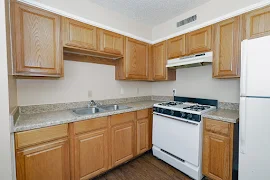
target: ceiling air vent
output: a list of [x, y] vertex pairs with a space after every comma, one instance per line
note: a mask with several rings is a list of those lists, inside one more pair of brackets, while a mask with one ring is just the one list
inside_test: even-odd
[[194, 15], [181, 21], [177, 22], [177, 27], [179, 27], [189, 23], [197, 20], [197, 15]]

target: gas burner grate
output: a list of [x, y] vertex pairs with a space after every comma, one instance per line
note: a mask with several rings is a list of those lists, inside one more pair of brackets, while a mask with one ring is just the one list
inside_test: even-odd
[[158, 105], [167, 106], [175, 106], [183, 104], [184, 103], [180, 102], [173, 101], [171, 102], [167, 102], [161, 103]]
[[196, 105], [192, 105], [194, 106], [191, 106], [183, 108], [183, 109], [195, 111], [202, 111], [210, 108], [210, 106]]

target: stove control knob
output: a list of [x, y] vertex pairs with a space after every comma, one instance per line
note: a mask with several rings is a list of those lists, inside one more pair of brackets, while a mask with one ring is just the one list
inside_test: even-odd
[[174, 115], [174, 111], [172, 109], [170, 112], [171, 115]]
[[192, 119], [192, 114], [188, 114], [187, 118], [190, 119]]
[[183, 117], [184, 119], [185, 114], [183, 111], [181, 114], [182, 119]]
[[164, 109], [160, 109], [160, 113], [163, 113], [164, 111]]

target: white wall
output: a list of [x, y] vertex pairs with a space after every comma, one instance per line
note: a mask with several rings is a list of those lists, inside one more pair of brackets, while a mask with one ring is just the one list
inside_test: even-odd
[[0, 0], [0, 39], [1, 37], [0, 44], [0, 82], [0, 112], [1, 116], [0, 137], [0, 142], [1, 146], [0, 151], [0, 179], [6, 180], [10, 180], [12, 179], [11, 170], [11, 150], [10, 137], [9, 116], [9, 108], [8, 87], [8, 81], [7, 62], [7, 58], [6, 37], [6, 27], [5, 22], [6, 24], [5, 15], [5, 0]]
[[125, 35], [132, 34], [139, 37], [147, 40], [151, 40], [152, 36], [152, 27], [142, 23], [140, 23], [121, 14], [102, 7], [98, 5], [87, 0], [78, 0], [80, 1], [72, 0], [21, 0], [19, 1], [28, 2], [34, 4], [39, 3], [56, 9], [57, 10], [63, 11], [63, 13], [68, 13], [84, 18], [88, 20], [93, 21], [98, 24], [104, 25], [114, 29], [119, 30], [125, 32]]
[[[154, 27], [153, 26], [152, 33], [152, 40], [156, 41], [156, 40], [165, 38], [166, 37], [179, 32], [184, 31], [192, 27], [199, 26], [199, 25], [220, 17], [236, 11], [240, 9], [241, 9], [259, 2], [269, 2], [269, 0], [268, 1], [258, 0], [211, 0], [203, 5], [193, 9], [161, 24]], [[197, 19], [196, 21], [183, 26], [178, 28], [176, 26], [176, 22], [187, 18], [196, 14], [197, 14]]]
[[176, 88], [177, 92], [176, 95], [181, 96], [203, 98], [216, 99], [223, 102], [232, 102], [239, 103], [240, 85], [240, 79], [212, 79], [212, 66], [208, 65], [208, 66], [188, 68], [184, 69], [177, 69], [177, 74], [176, 81], [166, 82], [157, 82], [153, 83], [152, 88], [152, 95], [172, 95], [172, 88]]
[[[108, 99], [126, 97], [142, 96], [147, 95], [151, 95], [151, 83], [147, 82], [129, 81], [115, 81], [115, 67], [113, 66], [96, 64], [80, 62], [70, 61], [64, 61], [65, 71], [64, 78], [53, 80], [45, 80], [21, 79], [17, 80], [18, 96], [18, 105], [22, 106], [25, 105], [44, 104], [59, 103], [69, 102], [86, 101], [93, 99], [96, 100]], [[92, 97], [88, 99], [88, 90], [92, 90]], [[125, 94], [120, 94], [121, 88], [123, 88]], [[139, 88], [139, 94], [137, 94], [137, 88]]]

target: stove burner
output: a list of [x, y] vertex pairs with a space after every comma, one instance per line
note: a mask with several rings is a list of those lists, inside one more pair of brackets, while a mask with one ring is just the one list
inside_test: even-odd
[[183, 108], [184, 109], [196, 111], [202, 111], [210, 108], [210, 106], [196, 105], [192, 105], [194, 106], [191, 106]]
[[180, 102], [173, 101], [171, 102], [160, 103], [159, 105], [166, 106], [175, 106], [183, 104], [184, 103]]

